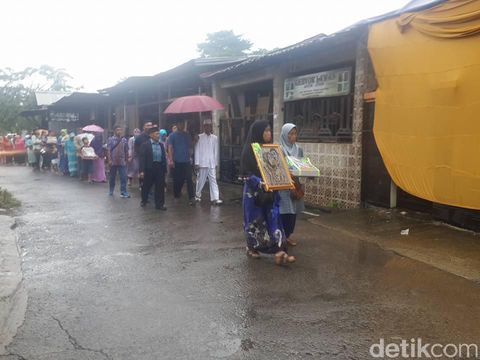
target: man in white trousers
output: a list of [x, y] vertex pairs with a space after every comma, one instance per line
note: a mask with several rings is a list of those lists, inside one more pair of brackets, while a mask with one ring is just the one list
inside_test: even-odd
[[205, 119], [203, 123], [204, 129], [204, 133], [200, 134], [197, 142], [195, 146], [195, 167], [197, 171], [196, 197], [196, 201], [200, 203], [203, 188], [208, 178], [210, 189], [210, 198], [212, 203], [218, 205], [224, 203], [219, 197], [219, 191], [216, 178], [216, 168], [218, 164], [219, 155], [218, 146], [218, 137], [212, 133], [212, 119]]

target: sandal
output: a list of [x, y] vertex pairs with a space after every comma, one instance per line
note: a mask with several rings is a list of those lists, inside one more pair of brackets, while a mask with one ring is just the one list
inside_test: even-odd
[[251, 250], [247, 248], [247, 253], [246, 251], [247, 256], [248, 256], [254, 259], [258, 259], [260, 258], [260, 254], [256, 251], [255, 250]]
[[298, 243], [293, 240], [289, 239], [287, 239], [287, 244], [291, 246], [296, 246]]
[[276, 253], [274, 257], [275, 259], [275, 264], [278, 265], [284, 265], [288, 263], [293, 263], [297, 260], [296, 259], [294, 256], [290, 256], [284, 251], [280, 251]]

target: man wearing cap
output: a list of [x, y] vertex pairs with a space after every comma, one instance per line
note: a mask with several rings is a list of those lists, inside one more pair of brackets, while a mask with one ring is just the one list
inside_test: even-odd
[[[139, 154], [141, 145], [149, 141], [150, 137], [149, 134], [149, 130], [154, 127], [153, 123], [148, 120], [144, 123], [143, 128], [143, 132], [135, 138], [134, 143], [134, 150], [135, 154]], [[143, 179], [139, 177], [139, 182], [140, 188], [141, 190], [143, 183]]]
[[149, 129], [153, 128], [153, 123], [150, 121], [146, 121], [143, 126], [143, 131], [140, 135], [136, 137], [134, 143], [134, 147], [135, 153], [139, 153], [141, 145], [146, 142], [150, 139], [149, 133]]
[[146, 205], [151, 187], [154, 186], [155, 207], [159, 210], [167, 210], [164, 205], [165, 199], [165, 176], [167, 168], [166, 153], [164, 145], [160, 141], [160, 135], [157, 127], [153, 127], [148, 130], [150, 139], [141, 145], [139, 153], [139, 176], [143, 181], [141, 206], [144, 207]]
[[204, 133], [200, 134], [197, 142], [195, 146], [195, 166], [198, 173], [196, 188], [196, 202], [202, 201], [201, 200], [202, 191], [207, 180], [208, 179], [210, 190], [210, 198], [212, 203], [218, 205], [222, 203], [219, 197], [219, 191], [216, 176], [216, 168], [218, 165], [219, 152], [218, 151], [218, 137], [212, 133], [212, 119], [205, 119], [203, 123], [204, 129]]

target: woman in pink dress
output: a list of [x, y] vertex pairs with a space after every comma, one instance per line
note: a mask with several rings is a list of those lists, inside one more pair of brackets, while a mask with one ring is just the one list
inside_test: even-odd
[[91, 179], [94, 182], [106, 182], [105, 165], [105, 152], [103, 146], [102, 135], [96, 134], [94, 138], [89, 145], [95, 150], [95, 153], [99, 158], [93, 161], [93, 169]]

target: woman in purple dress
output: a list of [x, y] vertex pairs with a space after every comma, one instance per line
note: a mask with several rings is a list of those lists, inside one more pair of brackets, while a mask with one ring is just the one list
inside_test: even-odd
[[105, 152], [103, 146], [102, 135], [97, 133], [89, 145], [94, 149], [95, 153], [99, 158], [93, 161], [93, 169], [91, 179], [94, 182], [106, 182], [105, 165]]

